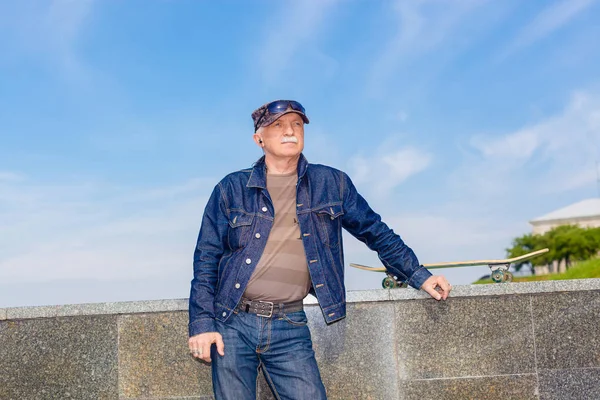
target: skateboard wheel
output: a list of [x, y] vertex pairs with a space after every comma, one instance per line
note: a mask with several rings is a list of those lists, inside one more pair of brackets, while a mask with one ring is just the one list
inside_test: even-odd
[[390, 289], [398, 287], [396, 282], [393, 278], [389, 277], [387, 277], [383, 279], [382, 283], [382, 287], [386, 289]]
[[505, 273], [504, 271], [504, 277], [503, 282], [511, 282], [513, 278], [513, 274], [510, 272], [506, 271]]
[[497, 271], [493, 271], [491, 275], [491, 278], [494, 282], [499, 283], [504, 281], [504, 272], [500, 270], [495, 270]]

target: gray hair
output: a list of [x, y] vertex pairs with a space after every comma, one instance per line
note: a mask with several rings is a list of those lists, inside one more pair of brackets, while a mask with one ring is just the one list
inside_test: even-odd
[[[255, 134], [262, 135], [262, 134], [264, 130], [264, 126], [259, 127], [256, 131]], [[264, 147], [261, 147], [261, 149], [263, 152], [263, 153], [265, 152]]]

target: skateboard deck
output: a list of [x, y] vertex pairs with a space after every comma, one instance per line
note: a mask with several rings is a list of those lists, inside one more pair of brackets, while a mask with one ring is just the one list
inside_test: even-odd
[[[508, 282], [512, 280], [512, 274], [508, 270], [510, 265], [531, 259], [548, 252], [548, 247], [540, 250], [535, 251], [516, 257], [504, 259], [472, 260], [467, 261], [445, 262], [426, 264], [422, 265], [428, 269], [434, 269], [456, 267], [464, 267], [486, 265], [491, 269], [493, 282]], [[381, 272], [386, 273], [387, 277], [383, 280], [382, 284], [384, 288], [400, 287], [404, 282], [399, 282], [398, 278], [387, 271], [385, 267], [372, 267], [354, 263], [348, 264], [355, 268], [375, 272]]]

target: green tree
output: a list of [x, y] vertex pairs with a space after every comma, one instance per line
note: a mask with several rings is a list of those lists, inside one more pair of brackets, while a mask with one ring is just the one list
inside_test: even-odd
[[506, 250], [508, 258], [516, 257], [544, 248], [550, 248], [549, 252], [543, 255], [514, 266], [518, 272], [524, 265], [529, 265], [533, 275], [535, 272], [534, 266], [548, 265], [552, 266], [554, 261], [560, 262], [564, 260], [566, 267], [569, 268], [574, 261], [586, 260], [595, 256], [600, 252], [600, 228], [582, 228], [576, 225], [562, 225], [554, 228], [542, 235], [526, 234], [520, 237], [513, 239], [512, 246]]
[[[547, 247], [547, 239], [541, 235], [526, 234], [522, 236], [513, 239], [511, 248], [506, 249], [507, 258], [517, 257]], [[542, 255], [542, 256], [517, 264], [514, 267], [516, 271], [520, 271], [524, 265], [528, 265], [532, 274], [535, 274], [534, 266], [545, 265], [550, 262], [547, 255]]]
[[574, 225], [563, 225], [554, 228], [545, 234], [551, 247], [551, 258], [560, 262], [564, 260], [568, 270], [573, 261], [579, 261], [588, 259], [595, 255], [599, 249], [599, 242], [597, 238], [598, 234], [594, 228], [584, 228]]

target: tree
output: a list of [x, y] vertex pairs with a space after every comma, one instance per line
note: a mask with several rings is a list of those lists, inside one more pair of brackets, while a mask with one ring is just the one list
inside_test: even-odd
[[535, 272], [534, 266], [547, 265], [552, 265], [554, 261], [560, 262], [564, 260], [566, 267], [569, 268], [573, 261], [579, 261], [588, 259], [597, 255], [600, 251], [600, 228], [582, 228], [576, 225], [562, 225], [554, 228], [542, 235], [526, 234], [520, 237], [513, 239], [511, 248], [506, 249], [508, 258], [517, 257], [524, 254], [544, 248], [550, 248], [549, 252], [524, 263], [515, 265], [515, 270], [519, 271], [525, 264], [529, 265], [533, 275]]
[[[528, 234], [513, 239], [511, 248], [506, 249], [507, 258], [517, 257], [546, 247], [546, 238], [540, 235]], [[520, 271], [524, 265], [528, 265], [531, 269], [531, 273], [535, 275], [535, 270], [534, 266], [539, 265], [545, 265], [549, 262], [547, 255], [543, 255], [534, 259], [519, 263], [514, 266], [516, 271]]]
[[584, 228], [574, 225], [563, 225], [554, 228], [546, 234], [552, 247], [551, 249], [553, 260], [564, 261], [567, 268], [570, 267], [573, 261], [579, 261], [588, 259], [597, 254], [600, 248], [597, 236], [596, 228]]

